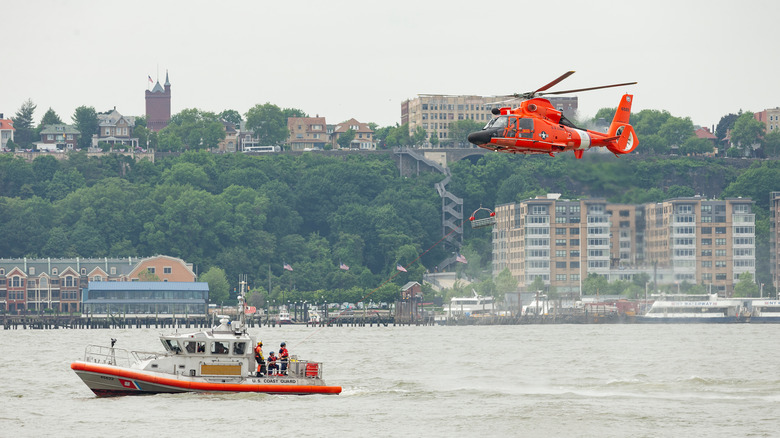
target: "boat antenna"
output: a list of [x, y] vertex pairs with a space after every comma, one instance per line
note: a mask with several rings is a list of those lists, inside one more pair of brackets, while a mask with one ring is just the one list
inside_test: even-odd
[[239, 285], [238, 302], [238, 306], [239, 318], [240, 326], [245, 333], [246, 331], [246, 317], [245, 292], [245, 288], [247, 281], [247, 274], [243, 274], [239, 276]]

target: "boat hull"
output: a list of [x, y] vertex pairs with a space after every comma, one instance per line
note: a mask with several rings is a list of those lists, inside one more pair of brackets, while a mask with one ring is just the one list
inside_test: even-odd
[[109, 365], [78, 361], [71, 363], [71, 368], [98, 397], [111, 396], [138, 395], [168, 393], [197, 392], [216, 393], [243, 392], [304, 395], [311, 394], [339, 394], [342, 388], [338, 386], [328, 386], [318, 379], [299, 378], [286, 376], [248, 377], [235, 376], [213, 377], [192, 377], [145, 371]]
[[654, 317], [638, 316], [635, 319], [636, 323], [649, 324], [690, 324], [703, 323], [707, 324], [720, 323], [744, 323], [749, 321], [744, 318], [734, 316], [712, 317]]

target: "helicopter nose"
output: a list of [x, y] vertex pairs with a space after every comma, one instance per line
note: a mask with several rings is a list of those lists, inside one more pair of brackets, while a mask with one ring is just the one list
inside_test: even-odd
[[480, 131], [477, 131], [469, 134], [467, 138], [469, 142], [477, 146], [489, 143], [492, 136], [492, 132], [488, 130], [484, 130]]

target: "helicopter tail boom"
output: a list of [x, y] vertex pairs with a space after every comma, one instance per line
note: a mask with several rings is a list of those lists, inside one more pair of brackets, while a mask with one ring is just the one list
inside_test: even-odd
[[607, 135], [611, 137], [619, 135], [616, 131], [622, 126], [629, 125], [630, 119], [633, 96], [629, 94], [625, 94], [622, 98], [611, 123]]

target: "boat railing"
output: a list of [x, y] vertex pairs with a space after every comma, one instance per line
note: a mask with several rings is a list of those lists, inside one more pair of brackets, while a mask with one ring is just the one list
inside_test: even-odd
[[167, 354], [163, 353], [155, 352], [132, 351], [131, 354], [136, 362], [139, 362], [152, 359], [156, 359]]
[[92, 363], [113, 365], [116, 366], [124, 366], [126, 367], [130, 365], [130, 359], [129, 352], [125, 349], [95, 345], [88, 345], [86, 348], [84, 361]]

